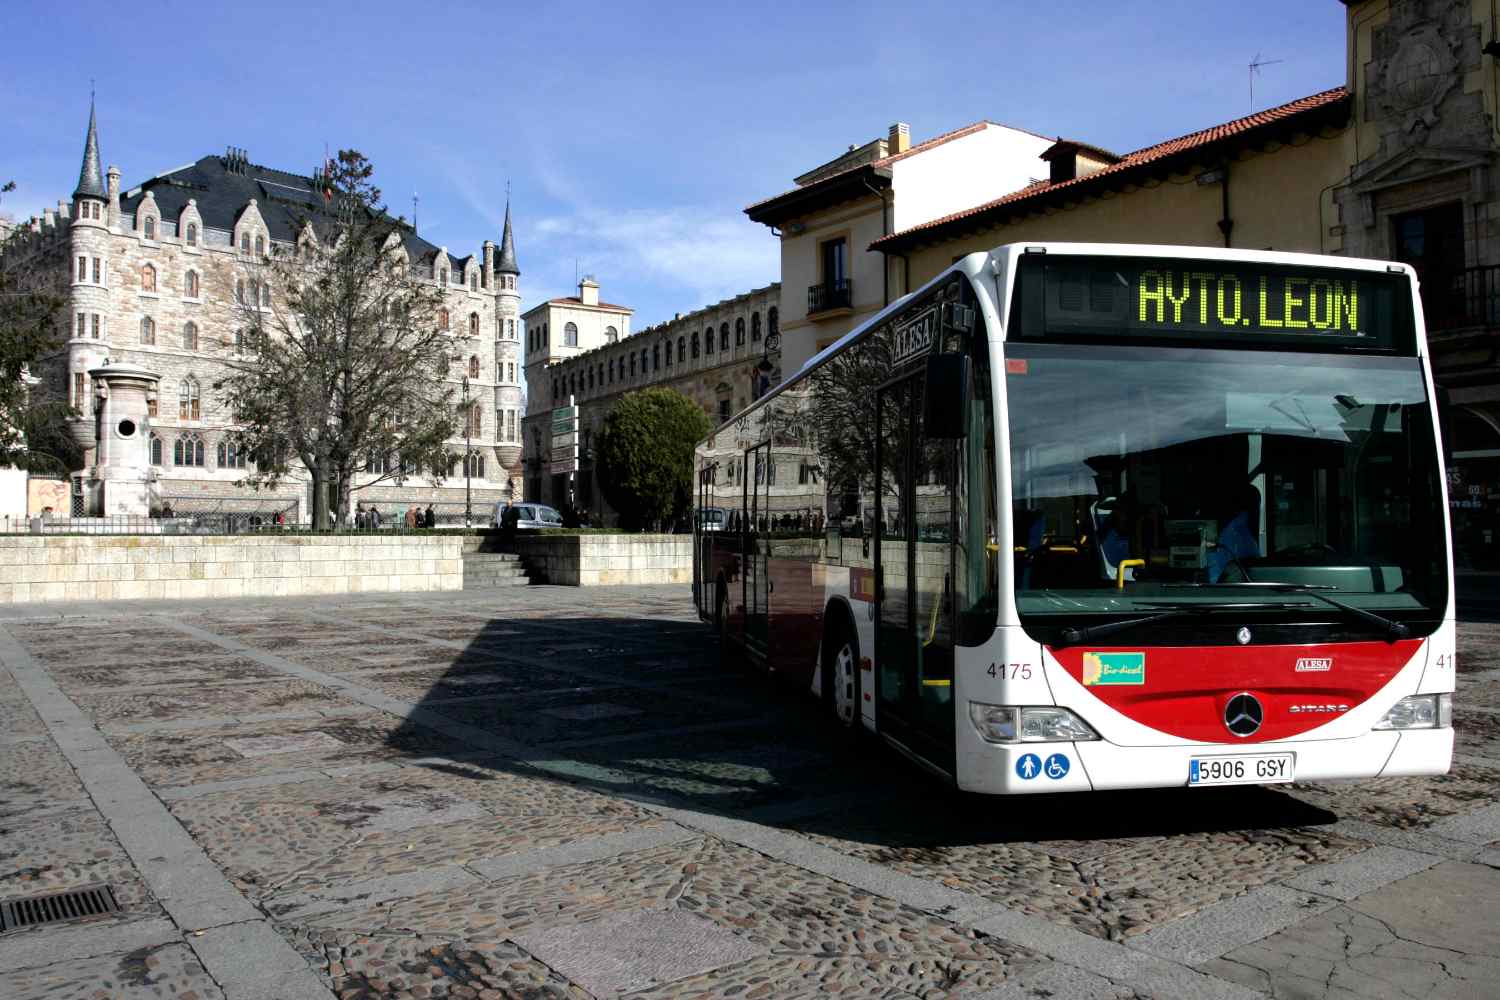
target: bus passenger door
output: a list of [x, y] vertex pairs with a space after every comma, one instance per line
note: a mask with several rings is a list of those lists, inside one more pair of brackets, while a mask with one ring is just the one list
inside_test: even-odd
[[933, 764], [953, 774], [954, 758], [952, 548], [954, 442], [929, 440], [922, 433], [923, 376], [919, 374], [878, 390], [877, 471], [878, 492], [876, 574], [877, 624], [876, 679], [878, 728]]
[[769, 652], [769, 605], [772, 587], [769, 575], [769, 530], [770, 526], [768, 468], [770, 453], [769, 443], [748, 450], [745, 454], [746, 525], [744, 533], [745, 545], [744, 597], [745, 605], [745, 641], [747, 650], [763, 660]]

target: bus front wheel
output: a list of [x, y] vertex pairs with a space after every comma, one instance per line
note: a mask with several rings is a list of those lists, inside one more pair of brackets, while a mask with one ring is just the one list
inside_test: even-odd
[[840, 728], [857, 733], [862, 724], [860, 718], [861, 682], [857, 644], [851, 629], [841, 624], [831, 629], [825, 646], [824, 663], [826, 700]]

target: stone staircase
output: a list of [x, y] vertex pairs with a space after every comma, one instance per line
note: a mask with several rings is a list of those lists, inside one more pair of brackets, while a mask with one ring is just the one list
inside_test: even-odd
[[526, 568], [517, 554], [507, 553], [479, 552], [464, 552], [462, 556], [463, 572], [463, 590], [470, 590], [529, 585], [530, 581]]
[[525, 564], [517, 553], [506, 550], [511, 547], [499, 533], [491, 531], [465, 538], [462, 546], [463, 590], [473, 590], [528, 585], [531, 581]]

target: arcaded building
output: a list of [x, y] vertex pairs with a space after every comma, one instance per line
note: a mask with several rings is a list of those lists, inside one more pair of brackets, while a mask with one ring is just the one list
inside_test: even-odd
[[[592, 447], [605, 419], [623, 394], [650, 387], [672, 388], [697, 404], [714, 425], [724, 422], [782, 379], [779, 321], [780, 284], [772, 283], [630, 334], [631, 308], [599, 301], [599, 285], [587, 277], [580, 284], [579, 295], [545, 302], [526, 313], [528, 402], [523, 445], [527, 498], [560, 506], [570, 502], [589, 513], [596, 524], [613, 524], [614, 515], [597, 484]], [[577, 456], [556, 453], [552, 441], [553, 416], [571, 400], [578, 407]]]
[[[88, 374], [107, 365], [134, 367], [158, 376], [141, 433], [151, 509], [281, 512], [289, 522], [306, 521], [312, 512], [307, 482], [294, 475], [273, 489], [254, 490], [240, 484], [253, 461], [232, 443], [233, 418], [214, 388], [237, 355], [237, 319], [259, 286], [252, 278], [253, 264], [276, 246], [292, 246], [326, 207], [315, 178], [255, 164], [243, 150], [233, 149], [167, 170], [126, 189], [116, 166], [103, 170], [96, 121], [91, 112], [79, 182], [71, 200], [29, 222], [32, 239], [46, 243], [57, 268], [67, 270], [63, 349], [40, 365], [38, 374], [64, 389], [77, 413], [74, 434], [86, 449], [85, 465], [70, 482], [74, 515], [98, 514], [109, 448], [101, 448], [92, 411], [105, 393]], [[419, 237], [413, 225], [400, 221], [399, 240], [414, 275], [443, 289], [438, 325], [454, 335], [454, 399], [464, 378], [475, 410], [467, 445], [462, 435], [450, 441], [457, 471], [440, 480], [425, 471], [373, 485], [378, 469], [357, 481], [354, 500], [393, 513], [410, 504], [433, 505], [449, 519], [462, 515], [467, 480], [477, 517], [486, 517], [494, 501], [519, 497], [522, 405], [519, 272], [508, 203], [502, 239], [462, 258]]]

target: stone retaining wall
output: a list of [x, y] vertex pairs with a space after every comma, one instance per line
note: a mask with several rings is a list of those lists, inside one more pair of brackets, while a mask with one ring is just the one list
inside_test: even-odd
[[193, 536], [145, 535], [141, 536], [0, 536], [0, 604], [65, 600], [180, 599], [219, 597], [320, 595], [360, 592], [462, 590], [461, 535], [372, 536]]
[[634, 584], [692, 583], [692, 536], [688, 534], [621, 534], [535, 535], [520, 531], [515, 540], [515, 549], [525, 561], [533, 582], [577, 586]]

